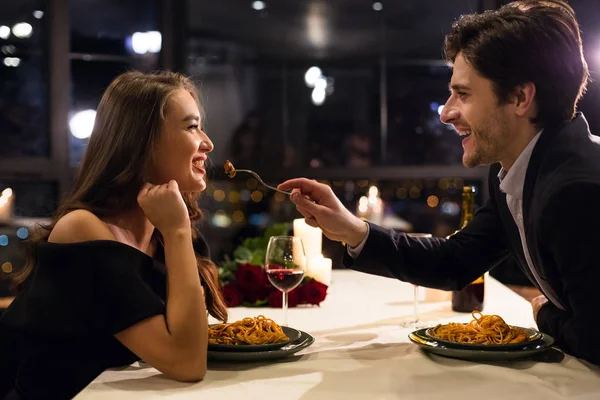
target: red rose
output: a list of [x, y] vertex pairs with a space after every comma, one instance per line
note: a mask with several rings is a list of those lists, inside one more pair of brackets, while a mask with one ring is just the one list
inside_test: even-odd
[[[282, 308], [282, 292], [278, 290], [274, 290], [276, 291], [271, 292], [268, 298], [268, 303], [269, 307], [276, 308]], [[296, 307], [299, 303], [300, 296], [299, 295], [299, 290], [295, 289], [288, 293], [288, 308]]]
[[246, 286], [264, 286], [266, 279], [266, 274], [263, 267], [259, 265], [248, 264], [244, 264], [239, 266], [238, 270], [235, 273], [236, 281], [239, 285]]
[[300, 287], [300, 296], [302, 304], [307, 304], [318, 305], [326, 298], [327, 290], [328, 286], [322, 283], [315, 280], [311, 280]]
[[255, 303], [256, 301], [265, 299], [268, 293], [268, 283], [265, 270], [261, 265], [244, 264], [239, 266], [239, 267], [235, 274], [237, 286], [243, 295], [244, 301], [251, 303]]
[[269, 293], [267, 289], [263, 288], [253, 289], [245, 288], [243, 291], [244, 296], [244, 300], [252, 305], [259, 301], [265, 300], [267, 298], [268, 294]]
[[235, 307], [243, 303], [243, 296], [236, 284], [230, 283], [223, 286], [222, 291], [227, 307]]

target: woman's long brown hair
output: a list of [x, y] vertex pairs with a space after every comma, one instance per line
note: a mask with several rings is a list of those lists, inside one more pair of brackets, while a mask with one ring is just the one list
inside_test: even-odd
[[[171, 95], [178, 90], [183, 89], [189, 92], [201, 108], [196, 86], [190, 79], [180, 74], [169, 72], [146, 74], [138, 72], [127, 72], [116, 78], [106, 90], [99, 104], [93, 130], [73, 189], [56, 211], [50, 223], [40, 227], [32, 235], [27, 244], [25, 266], [13, 279], [18, 290], [26, 284], [37, 263], [37, 246], [39, 242], [46, 241], [58, 220], [71, 211], [81, 209], [89, 211], [101, 219], [115, 216], [137, 207], [137, 196], [144, 183], [148, 181], [154, 158], [155, 149], [167, 111], [167, 104]], [[219, 287], [216, 265], [208, 259], [197, 257], [198, 270], [205, 288], [207, 308], [210, 314], [222, 321], [227, 321], [227, 309]], [[199, 234], [195, 224], [202, 216], [197, 201], [200, 193], [184, 193], [183, 197], [188, 209], [192, 227], [193, 238], [197, 238]], [[161, 233], [155, 230], [153, 238], [159, 245], [163, 243]]]

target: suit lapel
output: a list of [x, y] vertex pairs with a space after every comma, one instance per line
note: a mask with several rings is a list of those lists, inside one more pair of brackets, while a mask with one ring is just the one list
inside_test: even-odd
[[[542, 170], [542, 165], [549, 152], [553, 145], [552, 143], [558, 135], [567, 134], [578, 131], [577, 126], [585, 121], [582, 115], [579, 113], [574, 119], [550, 129], [546, 128], [540, 137], [532, 153], [526, 173], [523, 191], [523, 221], [529, 254], [532, 260], [535, 271], [542, 281], [538, 282], [534, 279], [531, 281], [536, 282], [536, 286], [558, 307], [564, 309], [565, 305], [560, 302], [556, 292], [556, 288], [550, 282], [556, 282], [550, 276], [550, 271], [545, 270], [544, 260], [542, 258], [540, 245], [537, 241], [536, 231], [539, 226], [541, 217], [540, 210], [536, 210], [533, 206], [535, 201], [537, 204], [540, 200], [540, 187], [536, 192], [536, 185], [540, 180], [540, 176], [548, 175], [548, 171]], [[555, 167], [554, 164], [549, 167]], [[533, 219], [529, 218], [533, 215]], [[543, 289], [540, 285], [544, 285]]]
[[[545, 154], [547, 153], [547, 149], [558, 131], [562, 130], [568, 123], [567, 122], [552, 128], [545, 128], [537, 142], [533, 151], [527, 168], [523, 191], [523, 217], [525, 232], [527, 236], [529, 218], [533, 194], [538, 177], [540, 168]], [[581, 118], [578, 112], [577, 118]]]

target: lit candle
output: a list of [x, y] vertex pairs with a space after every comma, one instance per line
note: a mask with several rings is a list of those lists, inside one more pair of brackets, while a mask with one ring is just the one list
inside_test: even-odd
[[292, 246], [293, 258], [295, 263], [300, 267], [304, 269], [305, 269], [305, 274], [308, 269], [307, 260], [307, 258], [304, 252], [304, 248], [299, 240], [294, 240]]
[[12, 211], [14, 198], [12, 190], [9, 188], [3, 190], [0, 194], [0, 221], [8, 221], [12, 219]]
[[322, 232], [319, 228], [315, 228], [310, 226], [306, 223], [304, 219], [295, 219], [293, 222], [294, 236], [300, 238], [303, 244], [306, 257], [309, 259], [313, 257], [321, 255], [322, 241]]
[[357, 210], [357, 216], [360, 218], [364, 219], [368, 219], [368, 215], [369, 205], [368, 199], [366, 196], [362, 196], [359, 200]]
[[370, 186], [368, 193], [368, 207], [370, 212], [368, 217], [369, 221], [379, 225], [382, 223], [383, 217], [383, 203], [379, 195], [379, 189], [375, 186]]
[[325, 258], [321, 255], [314, 257], [310, 258], [308, 262], [307, 273], [305, 274], [319, 282], [329, 286], [331, 285], [332, 267], [332, 260], [328, 258]]

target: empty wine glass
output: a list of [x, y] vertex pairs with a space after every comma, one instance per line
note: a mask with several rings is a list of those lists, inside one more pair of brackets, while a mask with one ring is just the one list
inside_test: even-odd
[[[415, 329], [424, 327], [424, 323], [420, 321], [419, 313], [418, 309], [419, 303], [419, 285], [413, 285], [413, 318], [409, 320], [402, 323], [401, 324], [402, 327], [409, 327]], [[407, 233], [407, 236], [414, 238], [432, 238], [433, 236], [427, 233]]]
[[269, 280], [272, 285], [282, 292], [282, 307], [284, 311], [284, 318], [283, 325], [288, 326], [288, 293], [295, 288], [301, 283], [305, 273], [306, 258], [302, 242], [300, 238], [291, 236], [274, 236], [269, 239], [266, 253], [265, 262], [265, 269]]

